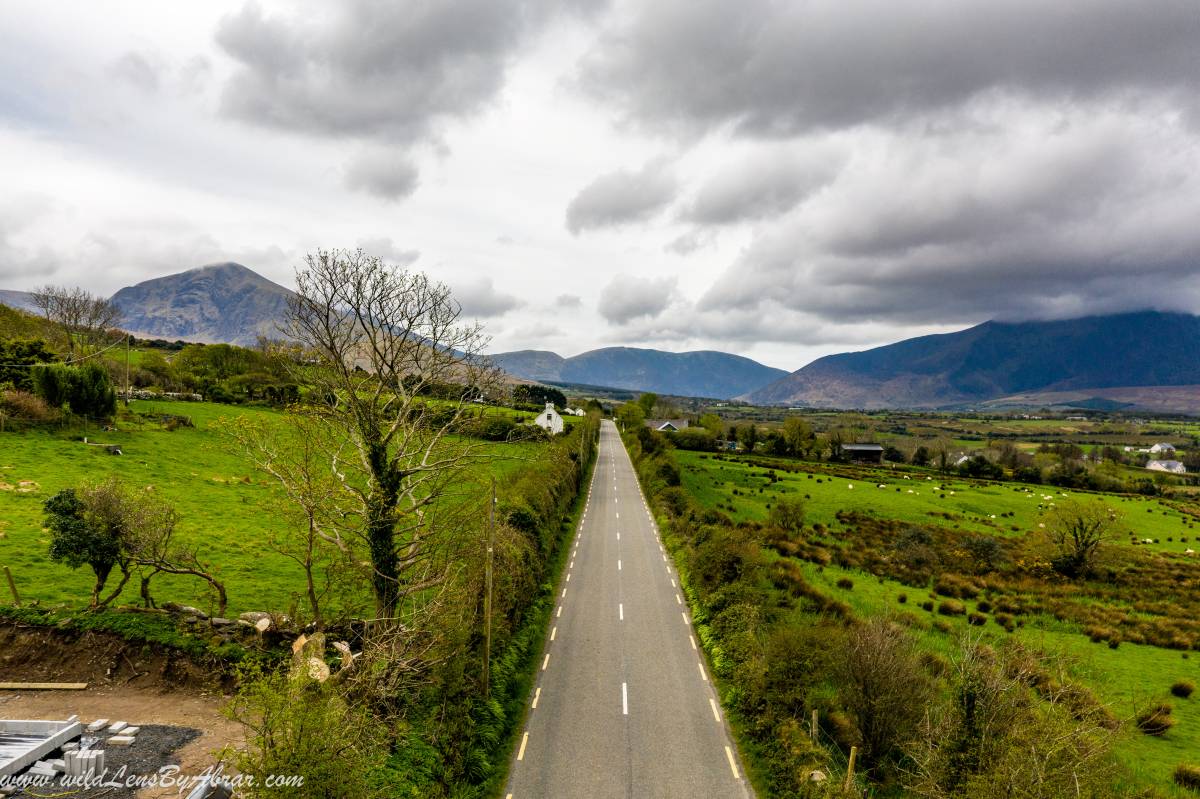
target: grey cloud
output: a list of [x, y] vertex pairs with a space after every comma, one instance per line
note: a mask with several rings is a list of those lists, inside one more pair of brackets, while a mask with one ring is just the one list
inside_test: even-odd
[[358, 239], [357, 246], [369, 255], [375, 256], [392, 263], [404, 267], [410, 266], [420, 258], [420, 251], [413, 249], [406, 249], [399, 246], [389, 237], [379, 237]]
[[610, 322], [616, 324], [625, 324], [638, 318], [653, 318], [668, 308], [676, 297], [677, 278], [671, 277], [655, 279], [649, 278], [640, 278], [623, 274], [617, 276], [605, 286], [599, 297], [598, 308], [601, 315]]
[[659, 213], [674, 200], [677, 190], [677, 183], [670, 167], [665, 161], [655, 160], [636, 171], [617, 171], [599, 177], [582, 189], [569, 204], [566, 213], [566, 227], [572, 234], [577, 235], [585, 230], [612, 227], [647, 221]]
[[745, 251], [699, 301], [701, 312], [756, 312], [777, 301], [786, 313], [805, 314], [833, 323], [849, 318], [894, 324], [979, 322], [987, 318], [1044, 318], [1140, 308], [1195, 310], [1200, 307], [1200, 231], [1192, 221], [1200, 214], [1200, 179], [1189, 166], [1198, 143], [1196, 135], [1170, 111], [1146, 117], [1098, 107], [1022, 109], [1017, 115], [1005, 106], [975, 117], [976, 126], [926, 140], [903, 131], [859, 135], [857, 162], [817, 196], [774, 224], [763, 226]]
[[464, 313], [469, 316], [479, 318], [499, 317], [511, 311], [524, 306], [525, 302], [515, 295], [504, 293], [495, 287], [491, 278], [482, 277], [472, 281], [456, 284], [453, 288], [453, 296], [462, 306]]
[[701, 229], [696, 229], [680, 235], [665, 245], [664, 250], [682, 256], [689, 255], [712, 244], [715, 238], [711, 232]]
[[845, 156], [828, 147], [808, 146], [801, 143], [788, 148], [767, 148], [737, 162], [727, 165], [704, 183], [682, 215], [685, 221], [700, 225], [723, 225], [775, 216], [789, 211], [812, 193], [832, 180], [841, 167]]
[[351, 189], [361, 191], [389, 201], [396, 201], [410, 196], [418, 187], [419, 171], [403, 151], [374, 148], [358, 155], [347, 164], [344, 175], [345, 185]]
[[1176, 0], [1086, 0], [1070, 3], [1017, 0], [999, 3], [985, 0], [847, 3], [836, 0], [793, 3], [770, 0], [664, 0], [636, 5], [632, 13], [611, 26], [580, 65], [579, 83], [593, 95], [614, 101], [630, 119], [649, 125], [701, 131], [731, 124], [742, 132], [771, 137], [889, 120], [954, 107], [980, 97], [999, 94], [1088, 101], [1103, 98], [1125, 101], [1168, 93], [1177, 98], [1189, 97], [1200, 76], [1195, 44], [1200, 38], [1200, 15], [1193, 4]]
[[[224, 87], [222, 110], [231, 116], [270, 127], [334, 137], [370, 137], [411, 144], [434, 134], [441, 121], [474, 115], [493, 99], [504, 83], [507, 67], [521, 45], [560, 10], [558, 5], [544, 0], [445, 0], [441, 2], [397, 3], [380, 0], [350, 0], [313, 6], [306, 14], [267, 14], [254, 2], [222, 20], [216, 35], [217, 42], [239, 65]], [[588, 9], [598, 3], [568, 3], [568, 10]]]
[[554, 303], [556, 307], [567, 309], [574, 309], [582, 306], [582, 300], [578, 295], [568, 294], [559, 294], [556, 298]]

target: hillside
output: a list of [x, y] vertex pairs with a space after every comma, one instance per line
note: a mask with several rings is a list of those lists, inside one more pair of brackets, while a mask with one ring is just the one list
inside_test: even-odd
[[[1141, 312], [1057, 321], [1009, 323], [992, 321], [955, 333], [919, 337], [861, 352], [826, 356], [759, 390], [748, 392], [744, 397], [754, 403], [849, 408], [926, 408], [975, 403], [1017, 395], [1047, 392], [1089, 393], [1089, 389], [1183, 387], [1200, 384], [1200, 363], [1195, 342], [1200, 339], [1200, 317], [1177, 313]], [[1183, 398], [1179, 409], [1196, 404]]]
[[712, 351], [674, 353], [650, 349], [611, 347], [589, 351], [566, 359], [552, 352], [528, 350], [492, 355], [496, 363], [511, 374], [533, 380], [582, 384], [684, 396], [727, 398], [751, 391], [785, 375], [785, 371], [766, 366], [746, 357]]
[[277, 338], [276, 324], [284, 317], [290, 292], [240, 264], [220, 263], [150, 280], [119, 290], [111, 299], [124, 313], [123, 326], [132, 332], [150, 337], [253, 345], [260, 334]]
[[28, 292], [11, 290], [0, 290], [0, 305], [4, 305], [16, 309], [33, 313], [37, 313], [38, 309], [34, 303], [32, 294]]

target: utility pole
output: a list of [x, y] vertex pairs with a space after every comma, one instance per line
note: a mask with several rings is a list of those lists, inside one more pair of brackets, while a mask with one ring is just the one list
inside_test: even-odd
[[490, 698], [490, 657], [492, 634], [492, 596], [493, 574], [493, 559], [496, 503], [496, 484], [494, 476], [491, 480], [491, 492], [489, 512], [489, 523], [488, 542], [486, 552], [485, 579], [485, 655], [484, 668], [485, 696]]

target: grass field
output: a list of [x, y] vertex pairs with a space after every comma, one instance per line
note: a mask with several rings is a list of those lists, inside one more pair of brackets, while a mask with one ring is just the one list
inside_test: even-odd
[[[718, 458], [704, 453], [676, 451], [683, 486], [705, 506], [721, 508], [736, 520], [766, 520], [771, 502], [782, 497], [797, 496], [806, 498], [808, 521], [837, 529], [836, 513], [843, 510], [855, 510], [884, 518], [938, 524], [997, 535], [1022, 535], [1037, 528], [1041, 514], [1054, 503], [1070, 497], [1106, 503], [1121, 512], [1126, 529], [1139, 539], [1159, 539], [1158, 544], [1143, 545], [1157, 550], [1181, 553], [1189, 548], [1200, 550], [1200, 530], [1194, 519], [1154, 499], [1066, 491], [1048, 486], [981, 482], [912, 473], [906, 477], [886, 468], [865, 471], [871, 480], [837, 478], [821, 471], [818, 465], [794, 474], [774, 469], [775, 483], [770, 478], [772, 470], [735, 458]], [[1128, 535], [1120, 541], [1128, 545]]]
[[[1200, 654], [1126, 643], [1113, 650], [1103, 643], [1092, 643], [1078, 625], [1043, 614], [1026, 616], [1012, 634], [990, 620], [982, 627], [969, 627], [965, 616], [948, 617], [921, 609], [920, 602], [935, 598], [932, 593], [862, 571], [798, 560], [807, 581], [826, 595], [846, 603], [860, 617], [892, 612], [907, 614], [923, 648], [951, 658], [960, 635], [969, 630], [996, 640], [1011, 635], [1035, 647], [1067, 655], [1073, 676], [1091, 688], [1119, 719], [1128, 720], [1152, 699], [1171, 702], [1176, 726], [1163, 737], [1145, 736], [1129, 723], [1116, 750], [1137, 784], [1152, 786], [1171, 796], [1193, 795], [1172, 786], [1171, 773], [1178, 763], [1200, 760], [1200, 695], [1189, 700], [1170, 697], [1169, 688], [1178, 679], [1200, 680]], [[719, 509], [738, 521], [765, 520], [771, 503], [784, 496], [806, 497], [808, 524], [824, 524], [835, 538], [841, 526], [835, 517], [839, 511], [853, 510], [879, 518], [950, 527], [995, 535], [1020, 536], [1036, 531], [1041, 508], [1065, 497], [1061, 491], [1043, 486], [990, 483], [888, 474], [887, 468], [873, 471], [871, 481], [830, 476], [819, 464], [805, 464], [799, 473], [774, 472], [738, 459], [676, 450], [683, 486], [704, 507]], [[1082, 494], [1083, 498], [1108, 504], [1122, 511], [1127, 526], [1136, 536], [1161, 539], [1155, 550], [1178, 552], [1190, 546], [1199, 549], [1192, 520], [1157, 500], [1109, 495]], [[978, 600], [964, 600], [968, 612], [978, 610]], [[784, 556], [766, 548], [768, 560]], [[1128, 547], [1128, 537], [1122, 536], [1119, 544]], [[837, 584], [848, 579], [853, 587]]]
[[[279, 511], [280, 494], [267, 475], [258, 473], [236, 444], [220, 434], [230, 418], [243, 416], [265, 426], [282, 422], [281, 413], [268, 409], [214, 404], [134, 401], [129, 410], [136, 414], [168, 413], [188, 416], [196, 426], [167, 431], [158, 425], [123, 417], [116, 431], [32, 431], [0, 434], [0, 564], [11, 568], [23, 599], [49, 604], [81, 602], [90, 595], [92, 577], [89, 569], [71, 570], [47, 559], [48, 538], [43, 528], [42, 503], [59, 490], [114, 475], [135, 486], [154, 486], [181, 514], [178, 539], [198, 547], [200, 558], [214, 565], [215, 575], [226, 583], [230, 613], [248, 610], [288, 610], [302, 589], [302, 574], [295, 564], [267, 546], [267, 537], [285, 524]], [[538, 455], [538, 444], [490, 444], [498, 459], [477, 475], [482, 518], [484, 476], [494, 474], [501, 479]], [[199, 580], [160, 575], [155, 578], [154, 597], [159, 601], [173, 600], [207, 608], [210, 601]], [[92, 441], [119, 445], [125, 454], [113, 457], [102, 447], [86, 446], [80, 439], [84, 434]], [[130, 585], [122, 599], [132, 602], [137, 598], [137, 585]]]

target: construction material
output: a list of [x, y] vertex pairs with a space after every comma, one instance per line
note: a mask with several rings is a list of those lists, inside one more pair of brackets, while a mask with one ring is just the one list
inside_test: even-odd
[[78, 737], [82, 731], [82, 726], [79, 722], [26, 720], [0, 720], [0, 777], [19, 773], [68, 742]]
[[108, 745], [113, 746], [126, 747], [131, 745], [136, 741], [134, 736], [117, 735], [109, 738], [106, 742]]
[[86, 690], [88, 687], [88, 683], [66, 683], [34, 682], [0, 682], [0, 690]]
[[95, 720], [87, 726], [86, 730], [90, 733], [98, 732], [108, 726], [110, 720], [106, 718]]
[[127, 722], [123, 721], [116, 721], [109, 725], [107, 731], [114, 734], [121, 733], [125, 728], [129, 726]]

